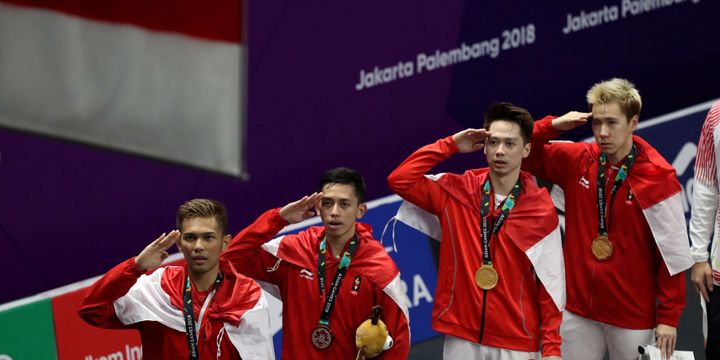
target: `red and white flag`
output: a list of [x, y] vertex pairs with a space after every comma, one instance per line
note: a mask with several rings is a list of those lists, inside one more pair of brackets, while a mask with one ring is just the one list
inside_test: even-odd
[[242, 5], [240, 1], [224, 0], [210, 2], [181, 0], [150, 1], [134, 0], [115, 1], [63, 0], [0, 0], [0, 126], [76, 141], [234, 175], [242, 174], [243, 107], [242, 82], [245, 71], [241, 29]]

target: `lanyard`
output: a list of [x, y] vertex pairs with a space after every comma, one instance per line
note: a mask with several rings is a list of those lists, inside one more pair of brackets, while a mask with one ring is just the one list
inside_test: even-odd
[[195, 323], [193, 314], [192, 295], [192, 291], [189, 275], [186, 280], [183, 301], [184, 305], [183, 310], [186, 330], [186, 334], [190, 351], [190, 360], [198, 360], [199, 356], [198, 351], [198, 336], [204, 314], [219, 285], [222, 280], [222, 274], [219, 272], [213, 286], [213, 289], [204, 302], [198, 317], [197, 325]]
[[[607, 157], [605, 153], [600, 154], [597, 178], [597, 194], [599, 225], [599, 235], [607, 235], [608, 223], [609, 220], [606, 214], [609, 210], [609, 206], [606, 202], [605, 188], [606, 178], [605, 170], [606, 172]], [[610, 200], [609, 204], [611, 204], [617, 191], [628, 175], [635, 162], [637, 154], [637, 150], [634, 144], [631, 150], [622, 166], [621, 165], [616, 176], [614, 182], [610, 195]]]
[[[329, 326], [329, 318], [336, 300], [341, 283], [349, 267], [350, 263], [359, 243], [358, 235], [354, 235], [351, 239], [348, 248], [344, 253], [339, 263], [338, 268], [322, 309], [321, 317], [318, 323], [320, 325]], [[324, 296], [325, 286], [327, 242], [324, 237], [319, 247], [318, 264], [318, 275], [320, 296]]]
[[481, 217], [482, 256], [483, 264], [493, 264], [490, 257], [489, 244], [490, 238], [498, 232], [504, 223], [508, 215], [514, 206], [519, 196], [521, 188], [521, 181], [519, 177], [507, 198], [503, 201], [500, 214], [494, 224], [491, 235], [489, 232], [490, 205], [493, 194], [491, 187], [489, 175], [483, 186], [483, 190], [481, 196], [481, 207], [480, 211]]

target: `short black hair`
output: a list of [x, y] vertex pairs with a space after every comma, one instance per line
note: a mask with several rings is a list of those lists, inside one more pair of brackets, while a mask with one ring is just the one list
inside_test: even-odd
[[340, 167], [328, 170], [323, 173], [319, 185], [319, 190], [321, 193], [326, 184], [343, 184], [352, 185], [359, 204], [362, 204], [364, 200], [365, 188], [365, 181], [357, 170], [345, 167]]
[[227, 234], [228, 220], [227, 212], [225, 207], [220, 201], [209, 199], [192, 199], [180, 205], [176, 217], [176, 228], [183, 232], [182, 226], [185, 220], [193, 218], [199, 218], [214, 217], [217, 223], [224, 235]]
[[534, 120], [530, 113], [526, 109], [519, 107], [507, 102], [499, 102], [491, 105], [486, 112], [484, 122], [484, 128], [488, 130], [492, 122], [500, 120], [508, 121], [518, 124], [521, 130], [521, 135], [525, 144], [530, 142], [533, 132]]

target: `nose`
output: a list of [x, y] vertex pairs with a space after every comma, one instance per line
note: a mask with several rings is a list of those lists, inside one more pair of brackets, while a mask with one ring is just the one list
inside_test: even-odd
[[196, 252], [201, 252], [204, 250], [204, 246], [203, 241], [202, 242], [199, 238], [198, 240], [196, 240], [193, 246], [193, 251]]
[[332, 205], [330, 213], [332, 216], [336, 216], [340, 214], [339, 213], [340, 208], [339, 204], [335, 204], [333, 205]]
[[599, 127], [599, 131], [598, 136], [604, 138], [608, 137], [609, 135], [609, 131], [608, 125], [604, 124], [603, 124]]

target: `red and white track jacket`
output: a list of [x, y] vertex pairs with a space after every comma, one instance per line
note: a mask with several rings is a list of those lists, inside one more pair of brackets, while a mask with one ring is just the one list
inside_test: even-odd
[[[439, 218], [441, 229], [440, 262], [433, 314], [433, 328], [440, 332], [485, 345], [506, 349], [528, 352], [542, 351], [543, 356], [560, 355], [561, 338], [559, 331], [565, 299], [564, 270], [558, 219], [547, 191], [539, 188], [528, 174], [521, 172], [522, 190], [503, 227], [490, 241], [491, 260], [499, 276], [497, 287], [485, 292], [475, 284], [474, 275], [482, 263], [480, 212], [480, 198], [483, 184], [488, 175], [488, 169], [470, 170], [461, 175], [448, 173], [435, 176], [425, 176], [426, 172], [458, 151], [452, 137], [447, 137], [416, 151], [390, 174], [388, 181], [390, 188], [406, 200]], [[396, 218], [429, 234], [438, 233], [428, 228], [427, 217], [404, 204]]]
[[[690, 254], [686, 224], [680, 192], [681, 188], [673, 168], [656, 150], [640, 137], [632, 136], [638, 152], [637, 158], [626, 180], [622, 183], [609, 207], [608, 233], [614, 249], [611, 257], [603, 261], [596, 260], [591, 251], [591, 242], [598, 236], [598, 219], [596, 181], [600, 151], [596, 143], [549, 142], [561, 133], [552, 128], [552, 116], [535, 122], [531, 154], [523, 163], [523, 169], [560, 186], [564, 191], [564, 209], [566, 213], [566, 238], [564, 246], [567, 272], [568, 310], [589, 319], [628, 329], [650, 329], [661, 323], [675, 328], [685, 304], [685, 280], [683, 272], [693, 264]], [[607, 179], [614, 179], [617, 171], [610, 166]], [[607, 181], [606, 194], [610, 193], [613, 182]]]
[[[223, 258], [230, 260], [239, 272], [276, 286], [283, 304], [283, 335], [282, 358], [287, 359], [352, 359], [358, 354], [355, 345], [355, 332], [358, 326], [370, 316], [374, 305], [381, 305], [383, 309], [382, 317], [394, 341], [393, 347], [377, 356], [379, 360], [406, 359], [409, 353], [410, 339], [408, 314], [399, 271], [381, 244], [372, 237], [370, 225], [356, 223], [356, 231], [360, 241], [343, 281], [328, 324], [334, 334], [332, 344], [326, 350], [318, 350], [311, 342], [311, 334], [317, 325], [326, 298], [319, 293], [317, 262], [319, 247], [324, 235], [324, 226], [312, 227], [297, 234], [284, 235], [267, 242], [288, 223], [279, 216], [279, 208], [264, 213], [251, 225], [235, 236], [227, 250], [223, 254]], [[326, 257], [326, 282], [325, 293], [328, 293], [340, 260], [331, 255]]]
[[[135, 266], [135, 258], [131, 258], [114, 267], [91, 287], [78, 312], [85, 321], [92, 325], [105, 328], [136, 328], [140, 333], [143, 349], [143, 357], [147, 359], [188, 359], [189, 351], [183, 314], [183, 296], [187, 274], [187, 266], [175, 266], [161, 267], [146, 276]], [[198, 347], [200, 359], [248, 359], [269, 360], [275, 358], [270, 329], [268, 305], [261, 288], [256, 282], [237, 273], [227, 261], [221, 261], [220, 268], [223, 278], [208, 306], [199, 328]], [[194, 315], [196, 321], [204, 301], [211, 291], [199, 292], [192, 287]]]

